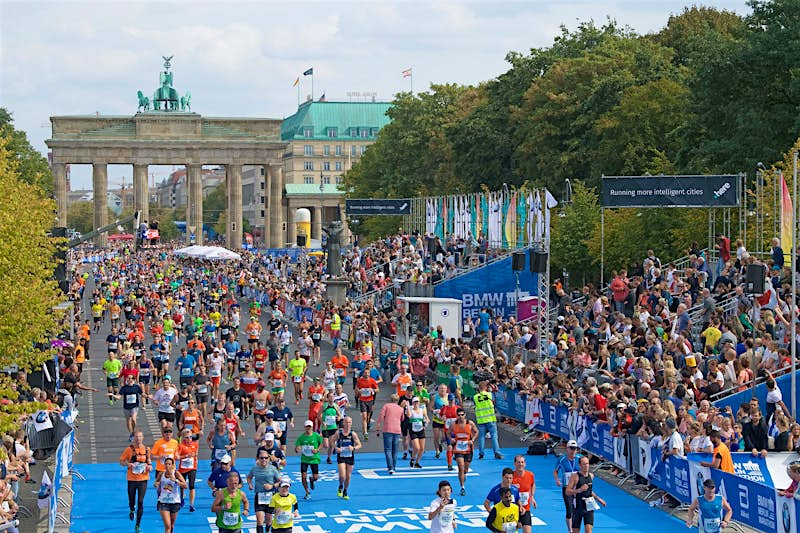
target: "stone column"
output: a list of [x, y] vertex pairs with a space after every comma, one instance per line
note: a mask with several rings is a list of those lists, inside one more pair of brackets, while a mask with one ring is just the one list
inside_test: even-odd
[[295, 222], [295, 212], [298, 207], [291, 205], [291, 203], [287, 201], [287, 228], [286, 237], [283, 243], [288, 243], [288, 247], [294, 247], [297, 243], [297, 230]]
[[264, 205], [265, 213], [263, 239], [265, 248], [272, 248], [278, 246], [273, 246], [271, 225], [272, 225], [273, 214], [272, 212], [274, 204], [272, 200], [272, 174], [269, 165], [263, 165], [265, 185], [264, 189], [265, 203]]
[[341, 238], [342, 244], [343, 245], [349, 244], [352, 238], [352, 234], [347, 223], [346, 210], [346, 206], [344, 198], [342, 198], [338, 207], [340, 215], [339, 215], [344, 227], [344, 231]]
[[67, 227], [68, 201], [66, 174], [66, 164], [62, 163], [53, 163], [51, 169], [54, 180], [54, 188], [57, 210], [57, 217], [55, 227]]
[[276, 248], [283, 248], [287, 241], [286, 234], [283, 229], [284, 220], [290, 220], [284, 218], [283, 207], [283, 191], [284, 187], [283, 178], [283, 170], [281, 166], [277, 165], [271, 165], [267, 167], [270, 178], [270, 230], [272, 246]]
[[226, 169], [227, 199], [226, 236], [226, 242], [229, 249], [236, 250], [241, 249], [243, 233], [242, 230], [243, 219], [242, 204], [242, 165], [238, 164], [227, 164]]
[[134, 164], [133, 169], [134, 209], [140, 212], [140, 221], [150, 222], [149, 209], [149, 195], [148, 172], [148, 165]]
[[[313, 211], [311, 233], [312, 231], [311, 238], [321, 241], [322, 237], [322, 231], [323, 217], [324, 207], [321, 205], [313, 207]], [[310, 248], [310, 242], [309, 245]]]
[[[108, 225], [108, 194], [107, 167], [107, 163], [93, 163], [93, 198], [94, 208], [93, 229], [97, 229]], [[98, 236], [95, 241], [98, 247], [107, 247], [107, 234], [105, 233]]]
[[190, 235], [189, 227], [193, 225], [196, 238], [195, 245], [203, 245], [203, 218], [202, 171], [202, 165], [196, 164], [191, 164], [187, 166], [187, 209], [188, 213], [187, 220], [187, 235]]

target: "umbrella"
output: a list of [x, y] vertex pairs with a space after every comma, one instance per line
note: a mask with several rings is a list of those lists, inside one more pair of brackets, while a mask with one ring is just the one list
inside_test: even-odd
[[57, 348], [69, 347], [73, 347], [72, 343], [66, 340], [62, 339], [55, 339], [51, 341], [51, 346]]
[[241, 260], [241, 255], [237, 253], [227, 249], [220, 247], [207, 247], [211, 249], [205, 253], [203, 257], [210, 259], [229, 260]]

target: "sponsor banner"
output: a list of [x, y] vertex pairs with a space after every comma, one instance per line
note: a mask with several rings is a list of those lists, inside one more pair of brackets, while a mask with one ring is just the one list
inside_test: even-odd
[[632, 176], [602, 177], [602, 207], [616, 208], [623, 207], [731, 207], [739, 205], [739, 175], [706, 175], [704, 176]]
[[346, 199], [346, 215], [407, 215], [411, 214], [411, 203], [410, 199]]
[[[507, 317], [516, 316], [517, 310], [517, 297], [528, 297], [535, 294], [537, 290], [537, 281], [535, 275], [527, 269], [516, 273], [512, 269], [512, 260], [510, 256], [438, 284], [434, 287], [434, 296], [442, 298], [454, 298], [462, 301], [462, 318], [470, 317], [477, 318], [479, 313], [482, 308], [490, 309], [494, 316], [500, 316]], [[517, 274], [519, 274], [519, 292], [516, 291], [517, 283]]]
[[651, 467], [648, 478], [653, 486], [665, 491], [674, 497], [682, 503], [687, 504], [691, 503], [690, 471], [688, 459], [677, 456], [668, 456], [665, 461], [661, 462], [661, 452], [657, 447], [650, 448], [651, 456]]

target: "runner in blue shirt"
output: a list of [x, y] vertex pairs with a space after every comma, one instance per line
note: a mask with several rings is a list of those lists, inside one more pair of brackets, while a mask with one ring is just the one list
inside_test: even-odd
[[514, 472], [513, 469], [507, 467], [502, 470], [502, 481], [491, 489], [487, 495], [484, 503], [484, 507], [488, 513], [493, 506], [501, 501], [500, 490], [502, 488], [507, 488], [511, 489], [512, 499], [511, 503], [515, 503], [519, 502], [520, 496], [518, 488], [512, 484]]
[[571, 530], [572, 517], [574, 510], [574, 498], [566, 494], [566, 488], [573, 473], [577, 472], [579, 468], [580, 459], [582, 455], [577, 453], [578, 447], [576, 440], [570, 440], [567, 444], [567, 450], [565, 455], [560, 456], [553, 471], [553, 475], [557, 486], [562, 487], [562, 496], [565, 504], [566, 512], [566, 519], [567, 527]]
[[194, 356], [187, 353], [185, 347], [182, 351], [181, 356], [176, 361], [175, 365], [179, 373], [180, 387], [182, 388], [189, 384], [193, 384], [195, 372], [195, 368], [197, 361]]

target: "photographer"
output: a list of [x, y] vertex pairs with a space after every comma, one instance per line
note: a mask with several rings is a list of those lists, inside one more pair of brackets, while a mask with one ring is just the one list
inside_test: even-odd
[[437, 498], [431, 502], [427, 519], [431, 521], [430, 533], [453, 533], [456, 525], [455, 520], [455, 511], [457, 503], [452, 497], [452, 487], [448, 481], [444, 480], [439, 482], [437, 493]]

